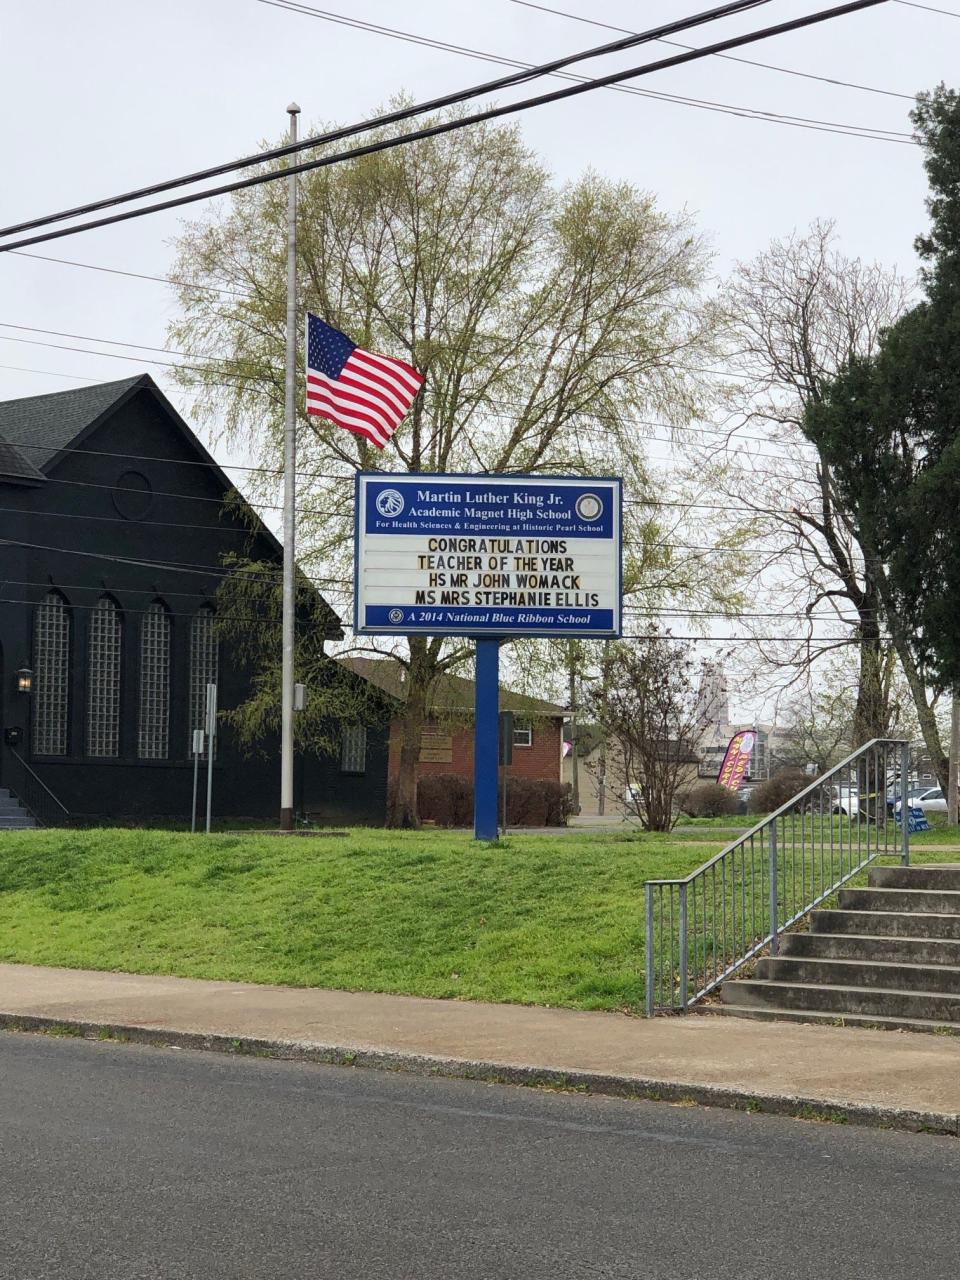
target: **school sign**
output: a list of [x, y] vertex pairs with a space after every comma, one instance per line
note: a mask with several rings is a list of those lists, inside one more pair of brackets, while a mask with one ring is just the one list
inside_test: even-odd
[[611, 637], [621, 634], [622, 482], [617, 478], [520, 477], [428, 474], [389, 475], [361, 472], [356, 479], [355, 632], [371, 634], [440, 634], [484, 637], [569, 635]]

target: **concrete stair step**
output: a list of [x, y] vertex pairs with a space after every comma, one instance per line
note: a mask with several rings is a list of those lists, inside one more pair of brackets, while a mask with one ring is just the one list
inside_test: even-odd
[[861, 889], [840, 889], [838, 896], [839, 908], [847, 910], [902, 912], [920, 912], [960, 915], [960, 891], [939, 889], [881, 888], [865, 888]]
[[960, 863], [956, 866], [939, 865], [902, 867], [898, 866], [872, 867], [868, 873], [868, 882], [871, 889], [879, 888], [892, 889], [927, 889], [960, 892]]
[[957, 914], [926, 911], [907, 912], [886, 910], [818, 909], [810, 914], [810, 932], [820, 933], [919, 938], [960, 939], [960, 918]]
[[779, 983], [808, 984], [915, 992], [960, 994], [960, 967], [857, 959], [830, 959], [784, 956], [762, 958], [756, 966], [755, 978]]
[[27, 812], [23, 805], [18, 801], [0, 799], [0, 816], [4, 815], [13, 816]]
[[698, 1014], [745, 1018], [766, 1021], [785, 1021], [832, 1026], [850, 1026], [871, 1029], [915, 1031], [960, 1037], [960, 1025], [922, 1018], [879, 1016], [781, 1008], [772, 1005], [752, 1007], [712, 1003], [693, 1007]]
[[863, 987], [837, 984], [808, 984], [752, 979], [738, 979], [725, 983], [721, 989], [721, 997], [724, 1003], [736, 1008], [770, 1006], [819, 1012], [830, 1012], [835, 1015], [856, 1014], [894, 1018], [920, 1018], [939, 1022], [960, 1024], [960, 993]]
[[853, 960], [885, 962], [900, 962], [908, 964], [960, 966], [960, 938], [953, 939], [875, 935], [833, 934], [822, 932], [796, 932], [784, 935], [780, 941], [781, 956], [814, 958], [826, 960]]

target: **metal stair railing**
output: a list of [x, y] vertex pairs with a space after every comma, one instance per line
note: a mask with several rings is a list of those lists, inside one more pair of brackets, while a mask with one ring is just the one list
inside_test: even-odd
[[11, 754], [19, 763], [21, 770], [21, 779], [16, 790], [17, 798], [41, 826], [53, 826], [62, 825], [70, 816], [69, 811], [49, 787], [34, 771], [16, 749], [10, 748]]
[[905, 805], [909, 768], [909, 743], [898, 739], [873, 739], [823, 775], [684, 879], [649, 880], [645, 884], [646, 948], [646, 1012], [684, 1012], [767, 948], [776, 956], [780, 936], [878, 857], [896, 856], [909, 865], [909, 827]]

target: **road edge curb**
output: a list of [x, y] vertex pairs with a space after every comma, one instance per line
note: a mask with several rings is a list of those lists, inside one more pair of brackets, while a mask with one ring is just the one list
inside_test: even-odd
[[156, 1048], [183, 1049], [343, 1067], [358, 1067], [424, 1076], [454, 1078], [681, 1105], [697, 1105], [810, 1120], [960, 1137], [960, 1113], [929, 1112], [790, 1094], [757, 1093], [728, 1086], [700, 1084], [555, 1067], [502, 1063], [492, 1060], [460, 1059], [402, 1051], [294, 1040], [280, 1040], [28, 1014], [0, 1012], [0, 1031], [36, 1033], [138, 1044]]

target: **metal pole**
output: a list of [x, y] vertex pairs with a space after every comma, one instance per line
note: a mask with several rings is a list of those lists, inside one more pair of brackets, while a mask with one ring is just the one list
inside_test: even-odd
[[771, 956], [777, 956], [779, 947], [778, 931], [778, 868], [776, 819], [770, 826], [769, 845], [769, 897], [770, 931], [771, 935], [770, 950]]
[[196, 745], [194, 742], [194, 759], [193, 782], [192, 807], [191, 814], [191, 833], [196, 833], [197, 806], [198, 792], [199, 764], [199, 754], [196, 750]]
[[654, 926], [654, 886], [648, 882], [645, 887], [645, 954], [646, 988], [645, 993], [646, 1013], [649, 1018], [654, 1015], [655, 1002], [654, 979], [655, 967], [654, 940], [653, 936]]
[[207, 750], [208, 754], [207, 769], [206, 826], [207, 835], [211, 830], [213, 781], [213, 769], [216, 739], [217, 697], [217, 684], [211, 683], [206, 686], [207, 736]]
[[[285, 391], [283, 533], [282, 647], [281, 738], [281, 781], [280, 826], [282, 830], [293, 830], [294, 794], [294, 730], [295, 569], [296, 453], [296, 432], [295, 375], [297, 348], [296, 271], [296, 226], [297, 178], [292, 174], [287, 180], [287, 290]], [[297, 142], [297, 119], [300, 109], [295, 102], [288, 107], [290, 143]]]
[[477, 638], [476, 646], [474, 780], [475, 839], [494, 841], [498, 838], [498, 818], [497, 787], [499, 748], [499, 639]]
[[686, 882], [682, 882], [679, 887], [679, 939], [680, 943], [679, 958], [679, 989], [681, 1011], [685, 1013], [688, 1006], [688, 950], [687, 927], [687, 892], [688, 886]]
[[949, 825], [956, 826], [958, 822], [958, 786], [960, 786], [960, 696], [955, 692], [952, 699], [951, 732], [949, 755], [947, 809], [947, 821]]
[[900, 807], [901, 829], [901, 861], [904, 866], [909, 866], [909, 817], [907, 800], [909, 765], [909, 743], [904, 743], [901, 748], [900, 775]]

